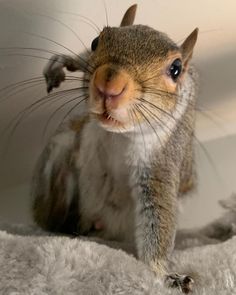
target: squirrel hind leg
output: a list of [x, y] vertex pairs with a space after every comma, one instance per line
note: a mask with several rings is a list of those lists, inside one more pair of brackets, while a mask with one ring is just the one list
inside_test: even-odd
[[73, 197], [70, 204], [67, 203], [62, 194], [58, 194], [54, 196], [50, 195], [48, 199], [44, 196], [35, 198], [33, 206], [33, 217], [35, 222], [42, 228], [47, 231], [66, 234], [71, 235], [78, 235], [79, 222], [78, 205], [78, 197]]
[[34, 221], [44, 230], [69, 234], [77, 235], [79, 219], [79, 196], [77, 180], [78, 174], [75, 165], [72, 151], [72, 147], [59, 146], [54, 140], [53, 144], [48, 144], [39, 159], [37, 168], [34, 175], [31, 192], [33, 201], [32, 208]]

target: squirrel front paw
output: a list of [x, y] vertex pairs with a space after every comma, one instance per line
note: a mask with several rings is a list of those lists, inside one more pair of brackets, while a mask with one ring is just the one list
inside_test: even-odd
[[55, 88], [56, 88], [60, 86], [61, 82], [63, 82], [65, 79], [65, 73], [63, 69], [65, 67], [66, 63], [66, 57], [62, 55], [53, 55], [50, 60], [46, 66], [43, 72], [44, 76], [46, 80], [47, 86], [47, 92], [50, 93], [54, 87]]
[[191, 292], [193, 288], [194, 281], [193, 278], [187, 275], [180, 275], [176, 273], [175, 274], [171, 274], [166, 276], [165, 283], [166, 283], [168, 287], [174, 288], [178, 288], [180, 290], [185, 294], [187, 294]]

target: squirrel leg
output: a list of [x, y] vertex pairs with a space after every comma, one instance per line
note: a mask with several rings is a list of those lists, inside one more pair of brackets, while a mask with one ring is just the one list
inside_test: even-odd
[[68, 55], [54, 55], [52, 56], [44, 69], [43, 73], [46, 80], [47, 86], [47, 93], [51, 92], [53, 88], [55, 88], [59, 87], [61, 83], [65, 80], [65, 73], [64, 68], [71, 72], [77, 71], [81, 71], [85, 72], [88, 66], [86, 61], [86, 57], [82, 57], [86, 54], [83, 54], [79, 55], [74, 58]]
[[184, 159], [183, 157], [182, 167], [180, 171], [180, 180], [179, 191], [180, 195], [187, 193], [195, 188], [197, 180], [196, 172], [195, 170], [194, 155], [194, 151], [192, 139], [187, 146], [186, 149]]
[[[153, 271], [159, 276], [163, 277], [168, 286], [169, 286], [181, 289], [183, 293], [187, 293], [191, 291], [193, 283], [193, 280], [190, 276], [173, 274], [168, 275], [167, 268], [167, 260], [173, 249], [177, 222], [176, 221], [178, 186], [176, 183], [176, 177], [168, 179], [169, 181], [160, 181], [153, 178], [145, 173], [140, 179], [139, 188], [139, 193], [136, 197], [136, 245], [139, 259], [143, 261], [150, 266]], [[173, 178], [173, 183], [169, 180]]]
[[185, 294], [187, 294], [191, 292], [193, 288], [194, 281], [190, 276], [184, 275], [180, 275], [176, 273], [175, 274], [171, 274], [167, 276], [165, 282], [167, 286], [173, 288], [177, 288], [183, 292]]
[[45, 68], [43, 72], [47, 85], [47, 93], [51, 92], [53, 88], [55, 88], [59, 87], [61, 83], [65, 80], [65, 75], [64, 68], [70, 68], [76, 70], [77, 68], [75, 62], [75, 61], [72, 57], [64, 55], [53, 55], [50, 59]]
[[[73, 147], [69, 145], [61, 145], [52, 139], [52, 141], [47, 145], [40, 158], [34, 175], [31, 192], [33, 201], [32, 207], [33, 211], [33, 217], [36, 223], [45, 230], [76, 235], [78, 231], [79, 214], [78, 211], [78, 202], [77, 173], [74, 163], [73, 154], [71, 151]], [[61, 138], [65, 140], [65, 134], [57, 134], [57, 138]], [[71, 136], [71, 142], [73, 139], [73, 132]]]

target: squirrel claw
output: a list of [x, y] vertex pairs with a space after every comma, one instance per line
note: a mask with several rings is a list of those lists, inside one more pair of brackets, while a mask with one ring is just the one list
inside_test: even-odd
[[51, 84], [48, 84], [47, 87], [47, 92], [48, 94], [52, 91], [53, 87]]
[[65, 79], [65, 73], [63, 69], [66, 63], [66, 60], [64, 56], [62, 56], [54, 55], [50, 60], [45, 68], [43, 72], [47, 85], [47, 92], [50, 93], [54, 87], [55, 88], [56, 88], [60, 86], [61, 82], [63, 82]]
[[167, 276], [165, 282], [166, 282], [168, 287], [174, 288], [178, 288], [179, 289], [185, 294], [186, 294], [190, 293], [193, 289], [193, 287], [194, 281], [192, 277], [185, 275], [181, 275], [174, 273], [176, 274], [171, 274]]

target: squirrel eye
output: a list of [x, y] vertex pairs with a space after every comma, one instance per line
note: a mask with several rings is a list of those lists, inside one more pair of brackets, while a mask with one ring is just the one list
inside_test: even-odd
[[168, 71], [169, 76], [171, 77], [173, 81], [176, 81], [180, 74], [182, 70], [182, 63], [180, 59], [175, 59], [177, 60], [174, 60], [170, 67]]
[[99, 39], [99, 37], [97, 37], [92, 41], [91, 46], [91, 50], [94, 51], [95, 51], [98, 45]]

